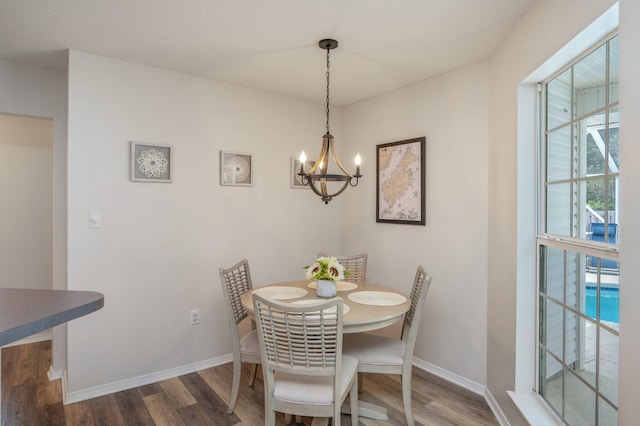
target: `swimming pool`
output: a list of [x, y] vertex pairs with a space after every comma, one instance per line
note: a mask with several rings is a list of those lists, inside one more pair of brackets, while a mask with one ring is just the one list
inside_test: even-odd
[[[619, 323], [619, 288], [605, 287], [600, 287], [600, 320]], [[597, 286], [586, 286], [586, 314], [590, 317], [595, 319], [596, 317]]]

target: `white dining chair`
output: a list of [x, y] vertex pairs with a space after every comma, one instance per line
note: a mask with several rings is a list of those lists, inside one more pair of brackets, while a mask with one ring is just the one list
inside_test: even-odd
[[402, 379], [402, 391], [404, 410], [408, 426], [415, 426], [412, 412], [411, 391], [412, 364], [413, 354], [423, 307], [431, 281], [430, 277], [421, 266], [417, 267], [410, 298], [411, 306], [405, 315], [400, 340], [383, 336], [366, 333], [358, 333], [350, 334], [345, 337], [343, 351], [345, 355], [356, 357], [359, 363], [358, 372], [363, 373], [400, 374]]
[[[345, 279], [347, 281], [357, 283], [364, 283], [366, 279], [366, 272], [368, 255], [365, 252], [360, 254], [345, 256], [335, 256], [337, 259], [350, 273]], [[318, 257], [324, 256], [329, 258], [329, 255], [323, 252], [319, 252]]]
[[357, 377], [358, 362], [356, 358], [342, 355], [343, 319], [343, 300], [338, 298], [312, 305], [298, 305], [271, 300], [254, 293], [253, 297], [254, 313], [258, 330], [264, 380], [265, 414], [265, 426], [275, 426], [275, 413], [280, 412], [297, 416], [332, 417], [334, 426], [341, 425], [341, 406], [349, 394], [352, 424], [358, 425], [358, 400]]
[[244, 259], [229, 268], [219, 268], [221, 282], [232, 342], [233, 356], [233, 374], [232, 389], [227, 413], [232, 413], [235, 405], [239, 390], [242, 362], [253, 364], [250, 371], [249, 385], [253, 387], [257, 366], [261, 362], [257, 331], [255, 325], [251, 319], [251, 330], [241, 338], [240, 335], [239, 324], [248, 317], [248, 313], [241, 302], [240, 296], [253, 288], [248, 261]]

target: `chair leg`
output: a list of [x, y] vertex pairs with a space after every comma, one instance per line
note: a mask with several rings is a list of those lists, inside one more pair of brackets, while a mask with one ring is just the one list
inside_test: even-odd
[[270, 409], [266, 412], [265, 419], [265, 426], [275, 426], [276, 412]]
[[227, 411], [229, 414], [232, 413], [235, 405], [238, 394], [240, 381], [241, 372], [241, 368], [242, 362], [238, 359], [234, 359], [233, 364], [233, 369], [232, 390], [228, 409]]
[[253, 364], [251, 365], [249, 381], [249, 386], [253, 386], [254, 384], [257, 368], [257, 364]]
[[402, 391], [404, 408], [407, 422], [407, 426], [414, 426], [414, 422], [412, 410], [411, 382], [411, 377], [412, 369], [410, 365], [409, 368], [404, 368], [402, 375]]
[[351, 421], [351, 426], [358, 426], [359, 421], [358, 416], [358, 391], [360, 383], [359, 377], [361, 373], [358, 373], [355, 378], [356, 382], [353, 385], [350, 391], [350, 395]]

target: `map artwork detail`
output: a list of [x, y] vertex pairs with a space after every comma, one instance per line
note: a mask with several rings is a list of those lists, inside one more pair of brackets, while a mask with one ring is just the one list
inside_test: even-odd
[[379, 219], [386, 220], [415, 221], [421, 221], [421, 205], [421, 141], [417, 142], [380, 147], [378, 152], [379, 194]]

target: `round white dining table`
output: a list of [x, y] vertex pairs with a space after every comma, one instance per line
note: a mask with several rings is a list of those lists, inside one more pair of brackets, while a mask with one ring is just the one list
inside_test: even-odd
[[[338, 283], [338, 289], [336, 297], [341, 297], [346, 306], [343, 318], [343, 333], [355, 333], [375, 330], [389, 326], [400, 320], [410, 306], [410, 300], [399, 291], [382, 286], [363, 283], [358, 284], [343, 281]], [[328, 299], [316, 296], [315, 281], [293, 281], [270, 284], [262, 287], [255, 288], [241, 296], [241, 303], [252, 315], [253, 311], [252, 294], [257, 291], [264, 297], [284, 302], [295, 303], [302, 300], [316, 299], [320, 302]]]
[[[398, 322], [410, 308], [411, 301], [399, 291], [382, 286], [365, 283], [352, 283], [345, 280], [338, 283], [336, 297], [342, 297], [344, 305], [343, 333], [354, 333], [370, 331], [383, 328]], [[257, 292], [266, 298], [271, 298], [280, 302], [297, 303], [310, 303], [308, 302], [298, 302], [310, 299], [321, 301], [328, 299], [316, 296], [315, 281], [297, 281], [274, 283], [248, 291], [241, 296], [241, 302], [250, 314], [253, 315], [253, 293]], [[383, 420], [388, 420], [387, 409], [364, 401], [359, 401], [359, 416]], [[312, 426], [326, 424], [326, 419], [314, 419]]]

